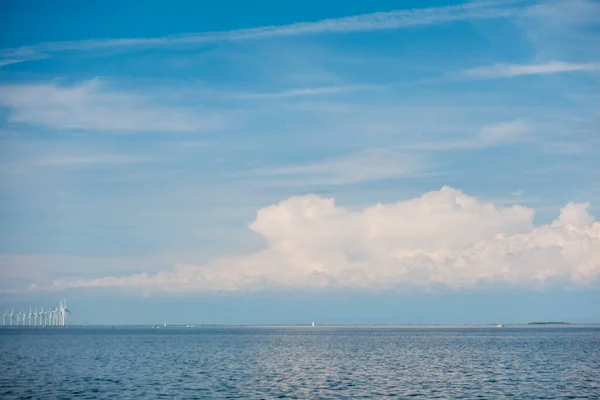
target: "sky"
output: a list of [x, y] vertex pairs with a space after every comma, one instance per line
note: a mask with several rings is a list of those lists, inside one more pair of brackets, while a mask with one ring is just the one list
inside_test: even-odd
[[67, 297], [73, 323], [101, 324], [192, 323], [262, 324], [293, 323], [488, 323], [557, 319], [575, 322], [600, 322], [600, 173], [600, 2], [595, 0], [549, 0], [276, 2], [272, 1], [169, 2], [67, 1], [26, 3], [7, 0], [0, 7], [0, 310], [28, 310], [30, 306], [52, 306]]

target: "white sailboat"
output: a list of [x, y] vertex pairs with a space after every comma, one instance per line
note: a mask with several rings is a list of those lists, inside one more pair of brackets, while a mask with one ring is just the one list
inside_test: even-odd
[[315, 322], [313, 320], [311, 326], [314, 327], [315, 326]]

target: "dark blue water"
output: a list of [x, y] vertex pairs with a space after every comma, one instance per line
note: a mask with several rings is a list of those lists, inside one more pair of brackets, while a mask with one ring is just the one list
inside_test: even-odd
[[340, 398], [482, 398], [491, 399], [514, 398], [519, 399], [600, 398], [600, 328], [552, 328], [533, 328], [222, 328], [138, 329], [74, 328], [0, 329], [0, 398], [126, 399], [155, 398], [189, 399]]

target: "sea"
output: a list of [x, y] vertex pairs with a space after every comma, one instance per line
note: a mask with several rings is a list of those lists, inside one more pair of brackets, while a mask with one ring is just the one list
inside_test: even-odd
[[438, 399], [600, 399], [600, 326], [443, 327], [394, 326], [390, 327], [189, 327], [87, 327], [55, 328], [25, 327], [0, 328], [0, 399], [352, 399], [413, 398]]

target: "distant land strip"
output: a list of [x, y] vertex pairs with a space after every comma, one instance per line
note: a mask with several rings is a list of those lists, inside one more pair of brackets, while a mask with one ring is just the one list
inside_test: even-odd
[[570, 323], [566, 322], [557, 322], [551, 321], [549, 322], [529, 322], [528, 325], [570, 325]]

